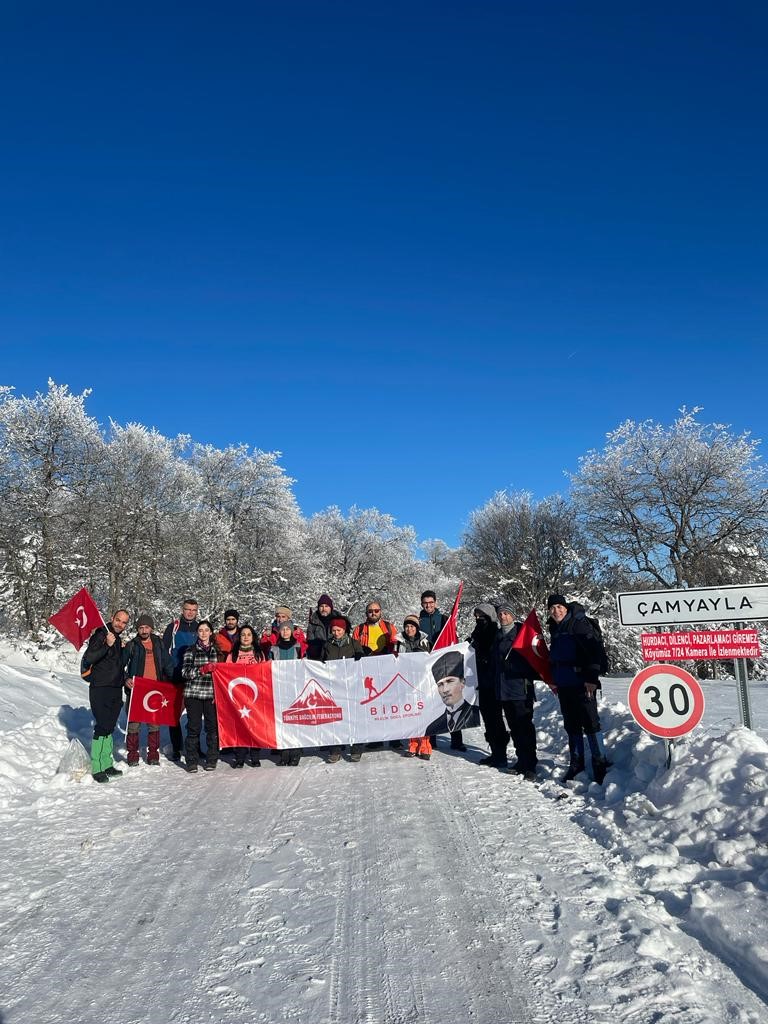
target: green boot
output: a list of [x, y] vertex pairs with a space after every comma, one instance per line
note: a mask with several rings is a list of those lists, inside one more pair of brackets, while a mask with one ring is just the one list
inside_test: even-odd
[[109, 777], [114, 777], [123, 775], [122, 771], [115, 768], [113, 762], [113, 736], [111, 735], [105, 738], [102, 757], [103, 772]]
[[92, 775], [95, 781], [102, 783], [109, 781], [109, 777], [102, 767], [102, 762], [104, 757], [103, 750], [106, 739], [102, 737], [92, 739], [91, 750], [91, 755]]

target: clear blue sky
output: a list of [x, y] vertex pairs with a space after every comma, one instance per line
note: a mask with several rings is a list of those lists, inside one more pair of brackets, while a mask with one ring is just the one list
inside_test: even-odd
[[136, 421], [219, 445], [237, 441], [282, 453], [305, 514], [335, 503], [379, 506], [427, 536], [457, 542], [469, 512], [502, 487], [529, 489], [538, 497], [566, 489], [565, 471], [625, 418], [671, 421], [680, 406], [703, 405], [702, 417], [767, 437], [768, 226], [766, 125], [768, 10], [764, 4], [382, 3], [9, 4], [4, 6], [0, 183], [0, 380], [26, 394], [45, 389], [47, 378], [94, 391], [88, 407], [99, 420]]

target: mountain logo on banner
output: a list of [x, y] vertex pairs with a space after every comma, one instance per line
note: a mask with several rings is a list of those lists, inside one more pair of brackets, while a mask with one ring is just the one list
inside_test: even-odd
[[364, 685], [368, 695], [359, 702], [361, 706], [368, 706], [369, 714], [379, 720], [388, 720], [420, 717], [425, 705], [425, 695], [398, 671], [381, 689], [377, 689], [373, 677], [367, 675], [364, 679]]
[[282, 721], [288, 724], [319, 725], [343, 720], [343, 712], [341, 707], [335, 703], [329, 691], [325, 690], [316, 679], [310, 679], [298, 697], [291, 706], [282, 712]]

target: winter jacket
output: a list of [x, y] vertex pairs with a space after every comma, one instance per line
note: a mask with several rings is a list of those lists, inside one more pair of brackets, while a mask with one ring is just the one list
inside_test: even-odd
[[434, 645], [448, 620], [448, 616], [437, 609], [429, 615], [423, 608], [419, 615], [419, 628], [427, 635], [429, 644], [429, 649], [432, 650]]
[[113, 646], [108, 646], [106, 642], [107, 632], [115, 633], [113, 627], [109, 624], [97, 629], [91, 637], [82, 660], [91, 670], [88, 676], [88, 682], [90, 686], [99, 687], [122, 687], [124, 677], [123, 668], [123, 647], [119, 635], [115, 634], [116, 638]]
[[191, 622], [183, 619], [174, 619], [165, 628], [162, 639], [163, 644], [171, 656], [174, 667], [173, 679], [177, 682], [182, 682], [182, 676], [183, 656], [186, 649], [196, 643], [199, 621], [196, 619]]
[[517, 621], [506, 633], [499, 627], [494, 644], [496, 699], [501, 701], [520, 700], [532, 701], [536, 695], [533, 680], [540, 677], [518, 650], [514, 649], [512, 645], [522, 625]]
[[237, 641], [239, 634], [238, 630], [235, 631], [234, 640], [230, 635], [226, 627], [222, 627], [214, 636], [214, 641], [219, 652], [225, 655], [229, 654]]
[[[269, 658], [271, 648], [276, 645], [279, 639], [279, 634], [276, 620], [274, 620], [271, 629], [271, 633], [264, 633], [259, 641], [259, 645], [265, 658]], [[301, 654], [303, 658], [307, 649], [307, 640], [303, 631], [298, 627], [294, 627], [293, 636], [300, 646]]]
[[334, 617], [338, 618], [338, 613], [334, 612], [323, 618], [316, 609], [310, 613], [307, 632], [307, 648], [306, 657], [315, 660], [322, 660], [322, 652], [326, 641], [330, 639], [330, 622]]
[[429, 644], [427, 635], [420, 630], [415, 637], [410, 639], [398, 632], [395, 637], [395, 651], [397, 654], [406, 653], [429, 653]]
[[[136, 636], [125, 647], [123, 653], [123, 660], [126, 677], [143, 676], [145, 667], [146, 651], [140, 638]], [[159, 635], [152, 633], [150, 637], [152, 644], [156, 674], [159, 680], [172, 680], [174, 668], [172, 659]]]
[[193, 646], [186, 649], [183, 659], [182, 676], [184, 683], [184, 692], [186, 697], [208, 700], [213, 700], [214, 696], [212, 674], [202, 674], [200, 670], [205, 665], [216, 662], [219, 657], [216, 647], [213, 641], [206, 650], [198, 640]]
[[280, 661], [285, 660], [298, 660], [302, 658], [301, 647], [297, 640], [293, 637], [287, 641], [281, 637], [270, 649], [270, 660]]
[[599, 674], [602, 654], [601, 643], [593, 627], [587, 618], [583, 606], [576, 602], [572, 602], [567, 605], [568, 613], [559, 625], [550, 616], [548, 623], [551, 637], [550, 652], [549, 656], [554, 684], [559, 687], [577, 687], [589, 682], [600, 686]]
[[235, 642], [232, 649], [226, 656], [225, 661], [233, 663], [250, 664], [256, 664], [264, 661], [263, 655], [260, 649], [256, 646], [250, 651], [246, 651], [241, 648], [239, 642]]
[[369, 649], [369, 624], [366, 622], [356, 626], [352, 634], [352, 638], [359, 642], [365, 653], [369, 655], [390, 654], [394, 651], [397, 630], [394, 624], [383, 619], [379, 619], [378, 624], [383, 631], [384, 641], [384, 646], [376, 651]]
[[479, 689], [486, 690], [495, 694], [496, 678], [496, 656], [495, 649], [498, 631], [497, 623], [489, 618], [484, 618], [477, 621], [475, 628], [468, 639], [475, 653], [475, 662]]
[[358, 660], [364, 656], [364, 652], [361, 644], [347, 633], [338, 641], [332, 638], [328, 640], [324, 646], [322, 660], [324, 662], [346, 658], [354, 658]]

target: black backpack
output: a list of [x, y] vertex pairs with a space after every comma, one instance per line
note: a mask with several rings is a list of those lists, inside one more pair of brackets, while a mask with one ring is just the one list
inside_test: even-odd
[[596, 617], [585, 615], [586, 619], [592, 627], [594, 633], [594, 637], [598, 644], [599, 650], [599, 674], [604, 675], [609, 672], [610, 667], [601, 627], [599, 621]]

